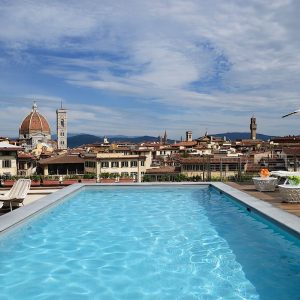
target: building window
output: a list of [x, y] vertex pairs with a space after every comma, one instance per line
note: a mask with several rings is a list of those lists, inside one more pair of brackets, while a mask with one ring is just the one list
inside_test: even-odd
[[11, 168], [11, 160], [3, 160], [2, 163], [2, 168]]
[[91, 168], [95, 168], [96, 167], [96, 163], [93, 161], [85, 161], [85, 167]]
[[131, 161], [131, 162], [130, 166], [133, 167], [137, 167], [137, 161]]
[[122, 161], [121, 164], [122, 169], [123, 168], [128, 167], [128, 161]]
[[117, 161], [112, 161], [111, 163], [111, 167], [114, 168], [118, 168], [119, 166], [119, 162]]
[[143, 161], [141, 161], [141, 166], [144, 166], [145, 164], [145, 162]]
[[137, 175], [137, 173], [135, 172], [131, 172], [130, 175], [130, 177], [136, 179]]
[[[25, 168], [25, 162], [19, 162], [19, 169], [24, 170]], [[20, 175], [22, 175], [21, 173]]]
[[101, 167], [104, 168], [109, 168], [109, 162], [101, 162]]

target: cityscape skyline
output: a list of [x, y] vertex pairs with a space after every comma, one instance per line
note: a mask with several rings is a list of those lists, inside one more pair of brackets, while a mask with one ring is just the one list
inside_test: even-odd
[[299, 20], [297, 16], [300, 11], [300, 2], [279, 0], [271, 2], [257, 1], [251, 3], [210, 1], [156, 1], [149, 3], [145, 1], [131, 1], [125, 4], [120, 1], [90, 1], [84, 4], [76, 1], [51, 1], [2, 1], [0, 12], [0, 121], [1, 135], [17, 136], [18, 127], [30, 110], [33, 100], [37, 101], [40, 112], [47, 117], [54, 134], [56, 116], [55, 112], [62, 102], [68, 110], [70, 132], [109, 135], [121, 134], [131, 136], [146, 135], [159, 136], [166, 129], [170, 138], [179, 139], [186, 130], [192, 130], [194, 136], [202, 136], [207, 130], [210, 134], [234, 131], [249, 132], [249, 120], [253, 115], [257, 118], [258, 128], [256, 132], [271, 135], [300, 134], [299, 127], [300, 119], [296, 115], [282, 120], [282, 115], [299, 108], [300, 81]]

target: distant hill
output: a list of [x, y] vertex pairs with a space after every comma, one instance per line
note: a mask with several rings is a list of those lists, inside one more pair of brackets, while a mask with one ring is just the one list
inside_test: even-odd
[[[250, 139], [250, 133], [248, 132], [228, 132], [226, 133], [212, 134], [212, 136], [224, 137], [225, 136], [227, 140], [231, 140], [231, 141], [243, 139]], [[262, 134], [257, 134], [257, 139], [258, 139], [266, 141], [272, 138], [273, 136], [266, 135]]]
[[68, 137], [68, 147], [73, 148], [73, 147], [77, 147], [84, 144], [90, 144], [99, 142], [103, 142], [103, 138], [94, 135], [86, 134], [78, 134], [80, 135], [76, 135]]
[[[71, 148], [80, 146], [84, 144], [103, 143], [103, 137], [89, 134], [72, 134], [68, 136], [68, 146]], [[151, 142], [158, 141], [158, 137], [148, 136], [136, 136], [132, 137], [121, 135], [115, 135], [111, 136], [107, 136], [108, 140], [112, 143], [117, 142], [125, 142], [134, 143]], [[250, 139], [250, 132], [226, 132], [228, 133], [211, 134], [214, 136], [223, 137], [225, 136], [227, 140], [233, 140], [231, 141], [242, 139]], [[272, 136], [261, 134], [257, 134], [257, 139], [268, 140], [272, 138]], [[174, 140], [168, 140], [169, 143], [174, 143]]]

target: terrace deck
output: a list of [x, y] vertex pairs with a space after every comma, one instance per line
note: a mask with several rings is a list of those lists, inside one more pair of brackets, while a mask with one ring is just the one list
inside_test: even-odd
[[280, 195], [278, 188], [273, 192], [260, 192], [256, 190], [253, 184], [249, 182], [243, 183], [230, 182], [226, 182], [226, 184], [241, 191], [246, 193], [263, 201], [268, 202], [273, 205], [279, 208], [297, 216], [300, 217], [300, 203], [284, 203], [283, 200]]

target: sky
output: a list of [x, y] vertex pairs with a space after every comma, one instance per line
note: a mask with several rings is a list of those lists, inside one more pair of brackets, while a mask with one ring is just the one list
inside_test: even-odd
[[271, 135], [287, 135], [300, 134], [300, 115], [282, 119], [281, 116], [300, 108], [300, 1], [284, 0], [150, 0], [114, 0], [58, 1], [0, 0], [0, 136], [17, 137], [20, 123], [31, 110], [32, 104], [35, 99], [39, 110], [49, 121], [53, 134], [56, 130], [55, 123], [55, 111], [61, 104], [68, 109], [68, 132], [94, 134], [99, 136], [120, 134], [130, 136], [147, 135], [158, 136], [167, 131], [168, 137], [178, 140], [188, 130], [192, 130], [194, 139], [206, 133], [249, 132], [250, 117], [255, 116], [257, 120], [258, 132]]

